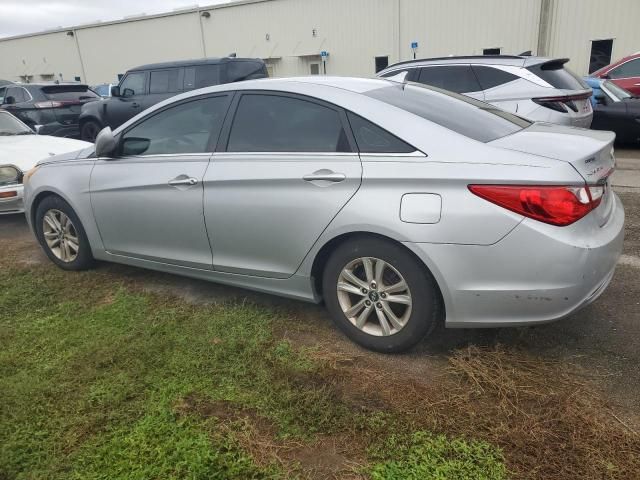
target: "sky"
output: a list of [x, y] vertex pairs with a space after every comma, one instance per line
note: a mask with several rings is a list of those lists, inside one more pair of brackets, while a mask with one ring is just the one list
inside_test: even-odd
[[63, 27], [75, 26], [80, 24], [121, 19], [125, 16], [141, 14], [150, 14], [166, 12], [179, 8], [194, 7], [199, 3], [204, 6], [219, 3], [224, 3], [226, 0], [159, 0], [0, 0], [0, 38], [10, 36], [31, 33]]

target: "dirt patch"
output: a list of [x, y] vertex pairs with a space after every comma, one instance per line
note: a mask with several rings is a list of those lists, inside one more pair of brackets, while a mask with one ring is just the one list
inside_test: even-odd
[[354, 479], [365, 478], [357, 473], [360, 463], [351, 459], [353, 455], [353, 439], [346, 434], [328, 435], [320, 435], [310, 444], [278, 438], [276, 426], [268, 419], [258, 414], [254, 409], [243, 408], [226, 401], [212, 401], [192, 394], [183, 398], [174, 405], [174, 410], [180, 415], [196, 415], [203, 418], [215, 417], [219, 422], [219, 428], [225, 434], [230, 434], [239, 441], [243, 449], [249, 452], [258, 465], [267, 466], [275, 461], [282, 470], [291, 476], [313, 480], [336, 479]]

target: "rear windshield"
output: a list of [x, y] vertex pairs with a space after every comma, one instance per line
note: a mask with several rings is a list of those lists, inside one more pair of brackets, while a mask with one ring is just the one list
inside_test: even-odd
[[44, 87], [41, 89], [47, 99], [54, 101], [80, 101], [100, 98], [100, 97], [85, 85], [53, 85]]
[[582, 90], [589, 89], [589, 86], [585, 83], [583, 79], [578, 76], [568, 69], [564, 67], [564, 61], [559, 61], [555, 62], [549, 62], [529, 67], [527, 69], [548, 83], [554, 88], [572, 90]]
[[399, 84], [368, 91], [366, 95], [412, 113], [462, 135], [485, 143], [517, 132], [531, 125], [531, 122], [487, 104], [468, 97], [434, 87], [412, 83], [403, 84]]

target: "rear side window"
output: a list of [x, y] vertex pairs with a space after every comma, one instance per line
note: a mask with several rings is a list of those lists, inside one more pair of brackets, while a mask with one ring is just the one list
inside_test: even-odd
[[609, 76], [615, 79], [619, 78], [634, 77], [640, 76], [640, 58], [631, 60], [613, 69], [609, 72]]
[[527, 69], [548, 83], [553, 87], [558, 89], [579, 90], [584, 90], [590, 88], [583, 80], [568, 69], [564, 68], [565, 60], [559, 61], [551, 61], [543, 64], [527, 67]]
[[57, 85], [53, 86], [48, 86], [40, 88], [42, 92], [48, 100], [57, 101], [80, 101], [100, 98], [99, 96], [85, 85]]
[[268, 77], [266, 67], [262, 62], [248, 61], [231, 61], [226, 64], [227, 74], [227, 82], [234, 82], [251, 79]]
[[179, 83], [179, 69], [172, 69], [170, 70], [166, 70], [152, 71], [150, 74], [150, 93], [167, 93], [178, 92], [182, 90], [181, 86]]
[[234, 152], [347, 152], [351, 151], [338, 111], [311, 101], [286, 96], [259, 94], [244, 94], [239, 102], [228, 141], [227, 151]]
[[482, 90], [478, 81], [472, 70], [470, 65], [453, 65], [449, 66], [442, 66], [424, 67], [420, 69], [420, 73], [417, 82], [459, 93], [465, 93], [474, 92]]
[[449, 92], [441, 89], [415, 84], [393, 85], [365, 92], [365, 95], [384, 102], [419, 116], [455, 132], [478, 141], [487, 142], [509, 135], [529, 126], [531, 122], [485, 103], [465, 96]]
[[481, 86], [482, 90], [486, 90], [519, 79], [519, 77], [508, 72], [495, 68], [487, 66], [473, 65], [472, 68]]
[[174, 106], [164, 110], [144, 120], [126, 132], [123, 137], [122, 144], [122, 155], [144, 155], [202, 153], [210, 151], [209, 142], [216, 143], [228, 107], [229, 99], [226, 95], [217, 97], [203, 98]]
[[348, 112], [348, 117], [358, 148], [361, 153], [410, 153], [416, 151], [416, 149], [380, 127], [352, 112]]
[[219, 64], [212, 64], [210, 65], [203, 65], [185, 68], [184, 79], [184, 90], [190, 90], [216, 85], [221, 84], [220, 73], [221, 68]]

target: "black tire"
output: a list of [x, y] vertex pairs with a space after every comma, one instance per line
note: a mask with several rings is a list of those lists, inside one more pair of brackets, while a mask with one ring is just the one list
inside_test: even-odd
[[[435, 281], [426, 268], [409, 252], [401, 246], [380, 238], [370, 237], [360, 237], [347, 241], [336, 248], [329, 257], [323, 272], [323, 294], [327, 308], [337, 326], [354, 342], [368, 349], [385, 353], [392, 353], [405, 351], [413, 347], [432, 331], [440, 319], [440, 294]], [[400, 330], [390, 335], [378, 336], [368, 333], [357, 327], [347, 318], [340, 304], [337, 287], [342, 270], [352, 262], [364, 257], [371, 257], [382, 260], [393, 267], [401, 275], [408, 286], [412, 303], [408, 318]], [[377, 312], [373, 309], [372, 314], [375, 322]], [[349, 297], [359, 298], [357, 294]]]
[[83, 122], [81, 126], [80, 136], [81, 140], [89, 142], [94, 143], [97, 136], [100, 131], [101, 131], [102, 127], [97, 121], [93, 120], [88, 120]]
[[[51, 261], [61, 268], [67, 270], [85, 270], [91, 268], [95, 263], [85, 231], [80, 220], [71, 206], [64, 200], [58, 196], [54, 195], [50, 195], [42, 200], [38, 206], [35, 214], [34, 223], [37, 238], [44, 251]], [[69, 261], [64, 261], [59, 258], [49, 246], [45, 238], [44, 225], [44, 218], [47, 213], [52, 211], [58, 211], [63, 213], [68, 217], [72, 224], [73, 230], [78, 241], [78, 247], [76, 255], [74, 259]]]

